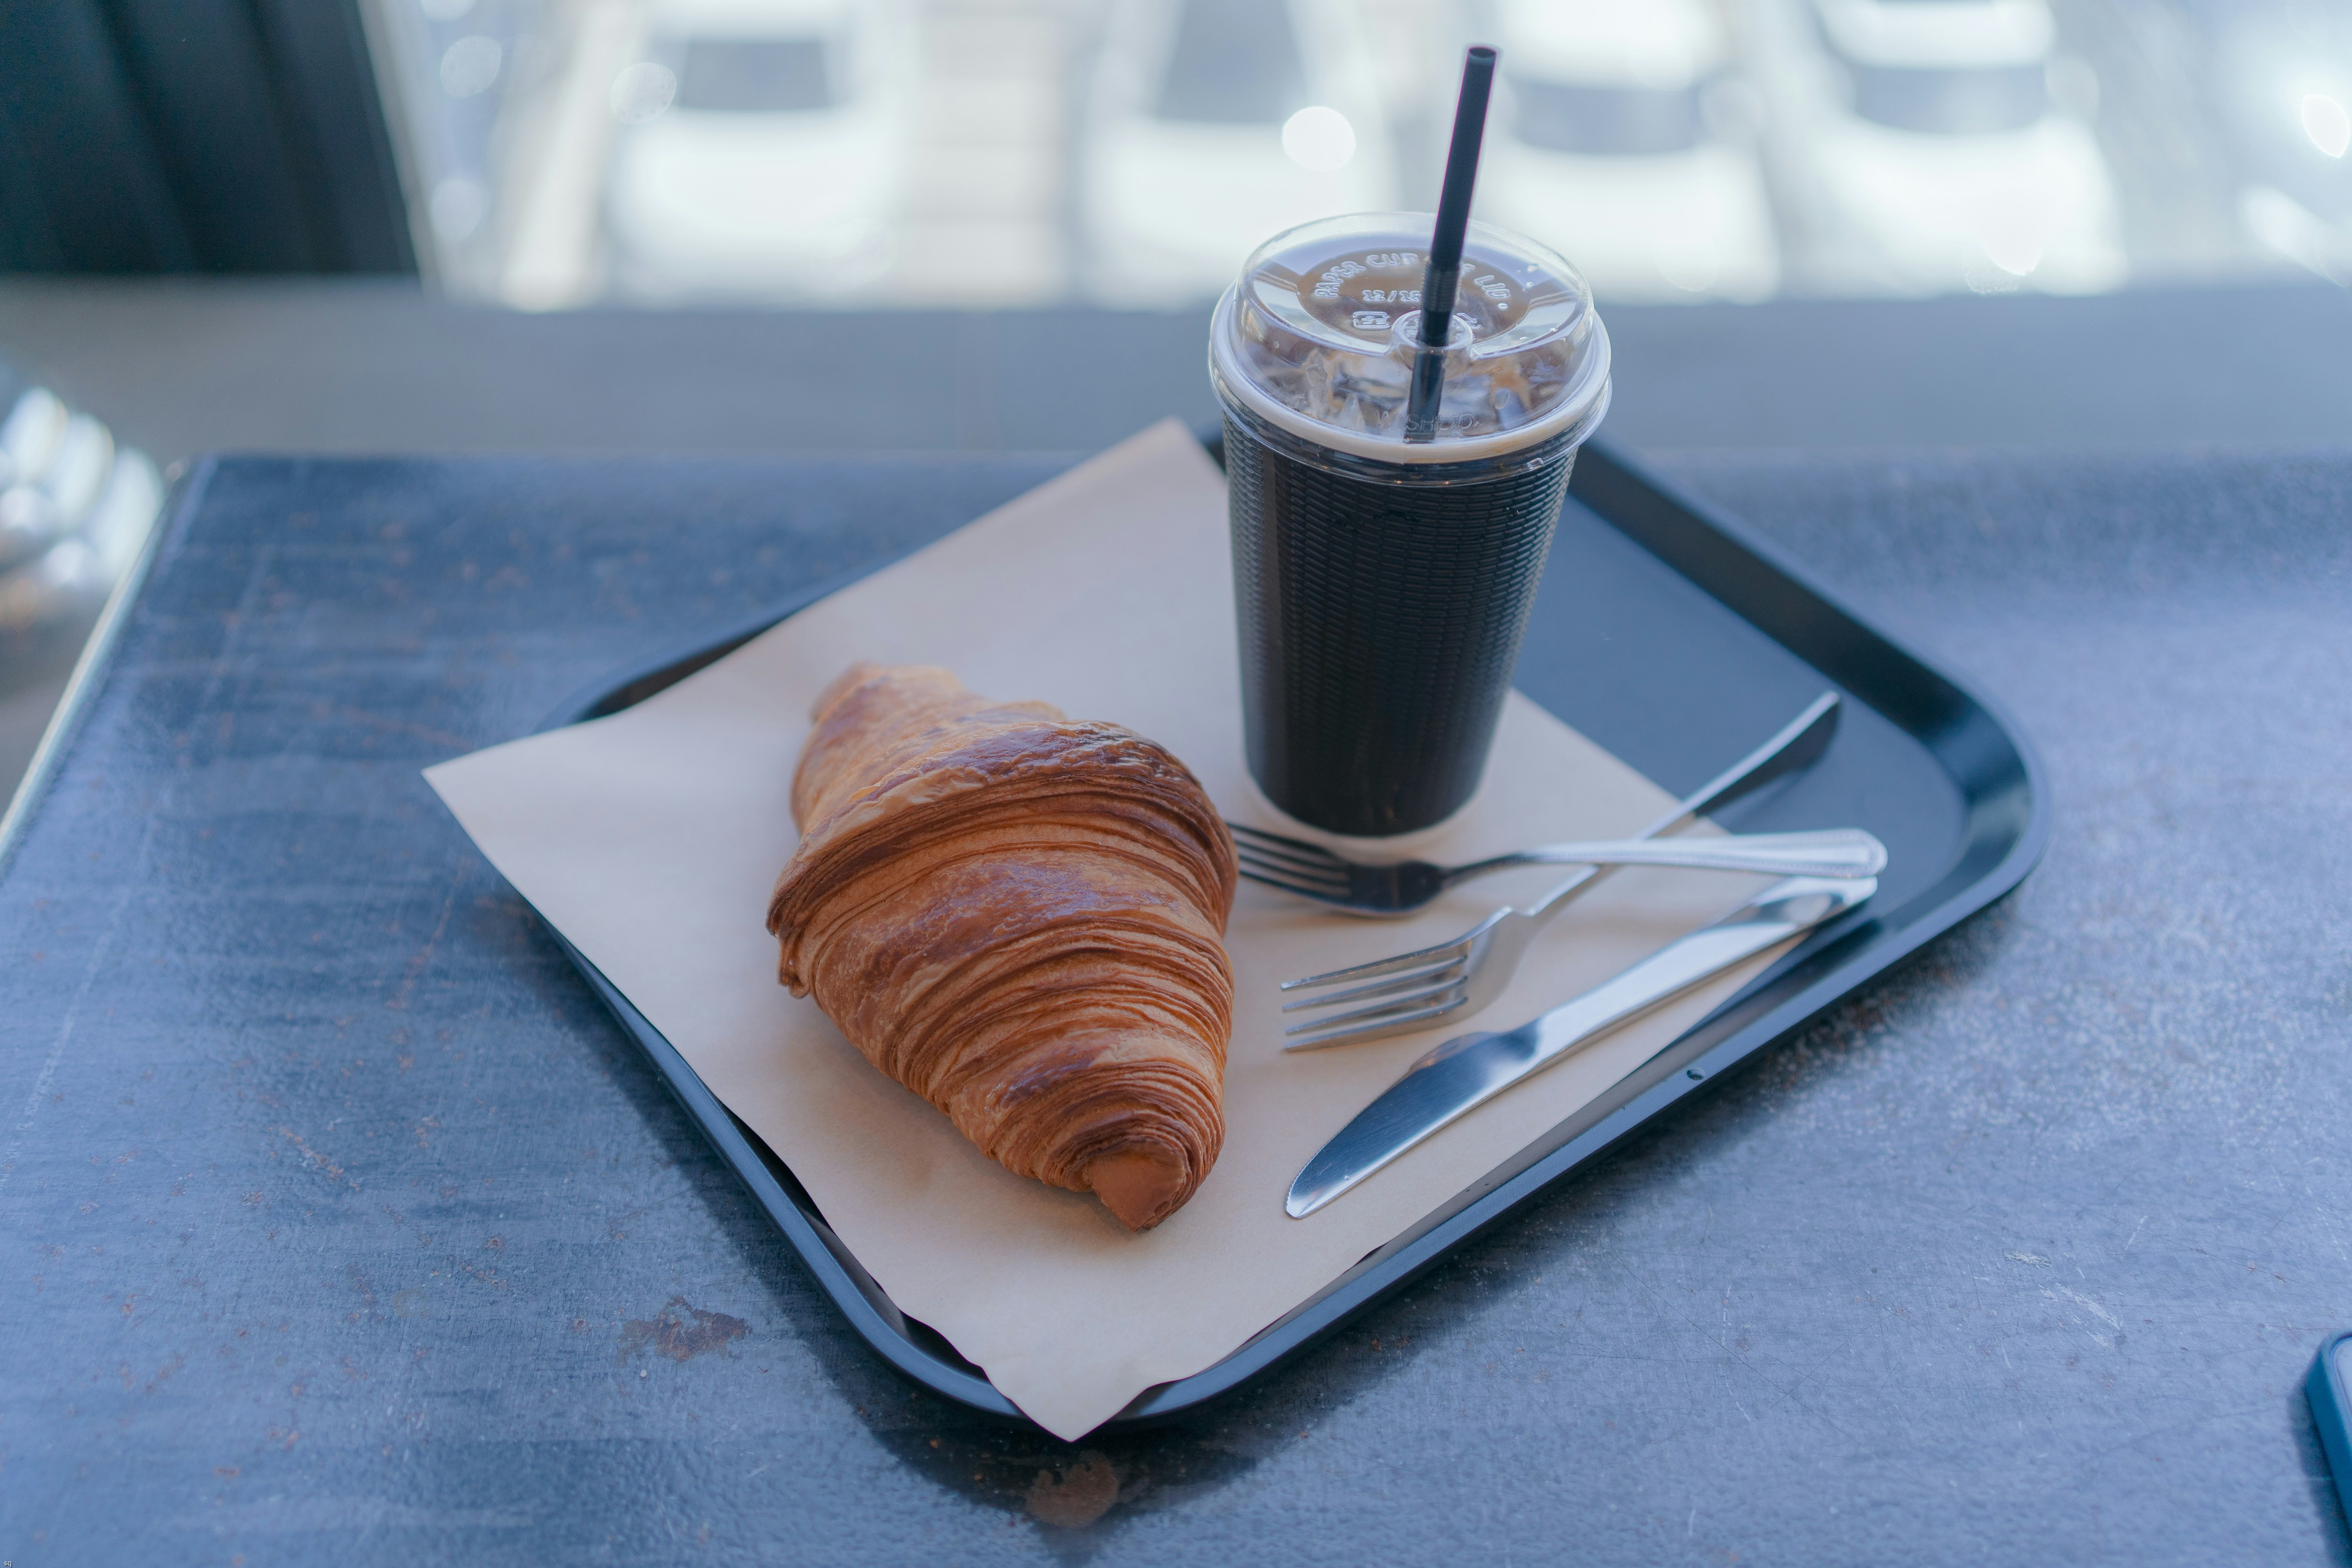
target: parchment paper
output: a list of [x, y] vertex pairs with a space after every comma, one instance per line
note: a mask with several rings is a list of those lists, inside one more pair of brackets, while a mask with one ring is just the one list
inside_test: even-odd
[[[1229, 1133], [1219, 1163], [1191, 1204], [1152, 1233], [1130, 1236], [1094, 1200], [1012, 1175], [980, 1154], [936, 1110], [871, 1067], [814, 1006], [780, 988], [763, 916], [772, 880], [796, 843], [787, 792], [813, 699], [852, 659], [944, 664], [982, 694], [1052, 701], [1074, 717], [1109, 719], [1159, 740], [1188, 763], [1228, 816], [1283, 826], [1247, 779], [1242, 751], [1223, 477], [1181, 425], [1158, 426], [939, 542], [802, 612], [717, 664], [621, 715], [462, 756], [425, 774], [467, 831], [517, 889], [623, 992], [795, 1173], [848, 1247], [905, 1312], [939, 1330], [1028, 1415], [1066, 1439], [1084, 1435], [1149, 1387], [1205, 1368], [1639, 1066], [1769, 961], [1761, 957], [1501, 1097], [1304, 1222], [1285, 1215], [1283, 1194], [1306, 1159], [1434, 1041], [1472, 1026], [1310, 1054], [1281, 1053], [1278, 981], [1447, 939], [1500, 903], [1534, 897], [1559, 873], [1515, 873], [1458, 889], [1412, 921], [1373, 922], [1320, 911], [1244, 883], [1227, 938], [1239, 998], [1224, 1092]], [[1480, 797], [1451, 822], [1415, 837], [1412, 852], [1455, 861], [1553, 839], [1629, 834], [1669, 806], [1666, 793], [1514, 692]], [[1514, 1027], [1736, 905], [1760, 879], [1735, 875], [1625, 869], [1557, 920], [1480, 1027]]]

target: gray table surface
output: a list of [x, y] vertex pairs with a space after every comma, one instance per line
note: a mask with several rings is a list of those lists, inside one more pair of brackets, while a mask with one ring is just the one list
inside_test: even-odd
[[[0, 398], [12, 395], [11, 365], [109, 422], [119, 436], [167, 464], [209, 450], [624, 454], [1097, 450], [1170, 412], [1199, 424], [1216, 416], [1202, 359], [1208, 310], [847, 312], [709, 308], [519, 312], [454, 301], [409, 279], [13, 277], [0, 277]], [[2195, 443], [2352, 443], [2352, 292], [2307, 279], [2232, 287], [2139, 288], [2107, 296], [1850, 300], [1784, 299], [1756, 305], [1602, 304], [1616, 352], [1608, 439], [1640, 451], [2155, 447]], [[0, 645], [0, 796], [14, 787], [64, 682], [73, 641], [62, 637], [42, 658]]]
[[980, 1424], [899, 1384], [849, 1335], [516, 899], [437, 809], [416, 769], [531, 726], [586, 680], [747, 609], [893, 530], [915, 538], [1050, 472], [1052, 458], [934, 459], [898, 515], [856, 516], [857, 465], [245, 464], [215, 474], [201, 526], [174, 534], [0, 876], [0, 1558], [15, 1564], [367, 1563], [2313, 1563], [2352, 1556], [2299, 1386], [2321, 1334], [2352, 1323], [2351, 1093], [2352, 453], [2115, 457], [1683, 460], [1669, 471], [1795, 548], [1860, 605], [2006, 700], [2043, 749], [2059, 813], [2048, 859], [2019, 892], [1723, 1089], [1525, 1210], [1348, 1331], [1232, 1402], [1160, 1432], [1069, 1445]]
[[[518, 312], [453, 302], [413, 283], [363, 279], [47, 279], [0, 277], [0, 352], [165, 462], [216, 449], [367, 452], [695, 453], [1097, 449], [1171, 412], [1197, 424], [1216, 416], [1204, 365], [1208, 310], [845, 312], [703, 309]], [[1783, 299], [1755, 305], [1601, 305], [1615, 348], [1608, 438], [1645, 453], [1738, 448], [2135, 447], [2195, 443], [2352, 442], [2352, 291], [2310, 280], [2263, 286], [2136, 289], [2107, 296], [1853, 300]]]

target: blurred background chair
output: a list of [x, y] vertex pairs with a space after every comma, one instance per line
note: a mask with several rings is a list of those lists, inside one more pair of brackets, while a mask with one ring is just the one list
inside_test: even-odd
[[361, 16], [354, 0], [13, 0], [0, 11], [0, 270], [41, 272], [413, 273], [417, 268]]

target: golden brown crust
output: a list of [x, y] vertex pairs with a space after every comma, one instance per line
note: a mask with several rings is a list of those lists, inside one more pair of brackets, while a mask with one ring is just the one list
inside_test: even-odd
[[1013, 1171], [1076, 1191], [1094, 1190], [1131, 1229], [1157, 1225], [1192, 1195], [1222, 1146], [1221, 1088], [1233, 985], [1221, 940], [1237, 882], [1232, 837], [1195, 779], [1160, 746], [1112, 724], [1069, 721], [1045, 703], [996, 704], [969, 692], [944, 668], [857, 664], [818, 698], [792, 794], [802, 842], [775, 885], [767, 927], [780, 938], [780, 981], [815, 1001], [872, 1062], [940, 1108], [983, 1151]]

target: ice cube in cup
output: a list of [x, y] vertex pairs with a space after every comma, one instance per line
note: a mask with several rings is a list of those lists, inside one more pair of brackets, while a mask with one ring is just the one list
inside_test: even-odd
[[1386, 837], [1433, 826], [1465, 806], [1478, 786], [1578, 447], [1605, 413], [1611, 389], [1609, 342], [1583, 281], [1565, 259], [1529, 240], [1482, 224], [1468, 226], [1433, 439], [1407, 443], [1405, 426], [1433, 216], [1374, 213], [1326, 220], [1277, 235], [1251, 257], [1213, 315], [1209, 369], [1224, 412], [1245, 752], [1252, 774], [1271, 803], [1304, 824], [1346, 837]]
[[1213, 374], [1229, 398], [1271, 405], [1322, 428], [1395, 444], [1391, 461], [1457, 462], [1544, 442], [1572, 424], [1597, 420], [1607, 396], [1609, 349], [1587, 286], [1567, 260], [1535, 242], [1482, 223], [1469, 225], [1449, 344], [1437, 443], [1468, 443], [1447, 450], [1402, 451], [1406, 397], [1420, 325], [1420, 296], [1432, 222], [1427, 214], [1360, 214], [1309, 224], [1277, 236], [1253, 254], [1220, 310], [1213, 336]]

